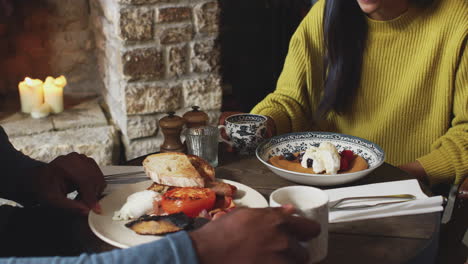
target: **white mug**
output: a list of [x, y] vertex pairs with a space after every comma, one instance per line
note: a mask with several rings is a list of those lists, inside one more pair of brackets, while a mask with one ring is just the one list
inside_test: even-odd
[[278, 207], [287, 204], [291, 204], [298, 210], [300, 215], [309, 219], [312, 219], [320, 224], [321, 230], [319, 236], [305, 243], [300, 243], [308, 249], [310, 256], [309, 263], [316, 263], [322, 261], [327, 256], [328, 248], [328, 203], [329, 199], [327, 194], [320, 189], [308, 186], [290, 186], [286, 187], [280, 188], [271, 193], [270, 198], [270, 207]]

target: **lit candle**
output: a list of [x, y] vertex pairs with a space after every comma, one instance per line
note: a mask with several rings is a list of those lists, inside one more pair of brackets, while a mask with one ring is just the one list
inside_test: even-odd
[[58, 113], [62, 112], [64, 107], [63, 104], [63, 88], [66, 86], [67, 82], [65, 76], [61, 76], [55, 79], [52, 77], [47, 77], [44, 83], [44, 95], [45, 103], [47, 103], [50, 107], [52, 112], [54, 113]]
[[19, 88], [21, 107], [22, 112], [26, 113], [30, 113], [33, 107], [38, 107], [43, 104], [43, 87], [42, 89], [43, 82], [38, 79], [33, 79], [26, 77], [24, 81], [20, 82], [18, 86]]

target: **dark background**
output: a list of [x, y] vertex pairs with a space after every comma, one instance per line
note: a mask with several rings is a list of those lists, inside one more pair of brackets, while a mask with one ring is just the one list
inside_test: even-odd
[[223, 103], [223, 111], [237, 110], [245, 112], [249, 111], [270, 92], [274, 91], [276, 82], [283, 67], [284, 59], [287, 53], [290, 38], [312, 4], [311, 0], [220, 0], [221, 8], [221, 22], [220, 39], [222, 59], [222, 70], [223, 82], [232, 88], [232, 92], [226, 91]]

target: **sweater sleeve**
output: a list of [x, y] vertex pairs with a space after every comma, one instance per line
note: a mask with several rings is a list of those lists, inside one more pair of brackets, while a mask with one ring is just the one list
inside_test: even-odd
[[190, 238], [186, 232], [182, 231], [153, 242], [130, 248], [121, 250], [114, 250], [109, 252], [97, 254], [83, 254], [77, 257], [44, 257], [22, 258], [10, 258], [0, 259], [0, 264], [104, 264], [108, 263], [119, 264], [131, 264], [135, 263], [150, 264], [173, 264], [198, 263], [197, 257]]
[[7, 135], [0, 125], [0, 169], [2, 177], [0, 187], [0, 197], [3, 196], [11, 198], [9, 195], [10, 192], [14, 192], [19, 181], [22, 176], [24, 171], [34, 167], [40, 166], [44, 164], [25, 155], [19, 151], [15, 149], [11, 143], [10, 143]]
[[[308, 74], [311, 74], [310, 68], [314, 54], [318, 54], [317, 48], [315, 43], [321, 41], [321, 22], [323, 15], [324, 1], [320, 1], [315, 4], [294, 33], [290, 41], [288, 52], [282, 72], [278, 80], [276, 90], [270, 94], [253, 108], [251, 113], [269, 116], [274, 120], [276, 125], [278, 134], [294, 131], [303, 131], [311, 128], [312, 113], [309, 97], [310, 97], [308, 81]], [[314, 64], [322, 64], [321, 59]]]
[[462, 43], [458, 67], [456, 71], [453, 107], [453, 117], [451, 125], [447, 133], [432, 144], [432, 151], [426, 155], [417, 159], [422, 165], [428, 175], [431, 184], [446, 183], [451, 180], [456, 184], [460, 183], [464, 177], [468, 176], [468, 50], [466, 47], [468, 35]]

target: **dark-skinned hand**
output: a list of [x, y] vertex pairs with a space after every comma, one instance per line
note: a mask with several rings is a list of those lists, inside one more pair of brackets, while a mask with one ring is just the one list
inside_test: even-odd
[[[71, 153], [67, 155], [58, 157], [48, 164], [30, 171], [28, 177], [28, 188], [31, 195], [41, 204], [73, 211], [84, 215], [88, 214], [90, 210], [100, 213], [101, 209], [98, 200], [106, 185], [102, 172], [94, 160], [82, 154], [75, 153]], [[72, 200], [67, 198], [67, 194], [76, 190], [79, 194], [80, 200]]]
[[190, 233], [191, 238], [199, 258], [200, 263], [205, 264], [221, 263], [226, 264], [235, 264], [239, 263], [248, 264], [267, 263], [272, 264], [295, 263], [306, 263], [309, 258], [308, 251], [300, 245], [298, 241], [307, 241], [317, 236], [320, 232], [320, 225], [314, 221], [301, 217], [293, 216], [294, 208], [289, 206], [274, 208], [239, 208], [216, 220], [212, 221], [201, 228]]
[[[265, 138], [269, 138], [276, 135], [276, 126], [274, 121], [271, 117], [267, 116], [267, 128]], [[229, 111], [225, 112], [222, 112], [219, 118], [218, 124], [221, 125], [225, 125], [225, 121], [227, 117], [238, 114], [243, 114], [243, 112], [235, 111]], [[222, 129], [220, 133], [221, 135], [224, 139], [229, 140], [229, 138], [224, 129]], [[226, 146], [226, 151], [230, 152], [234, 151], [233, 147], [225, 143], [224, 145]]]

